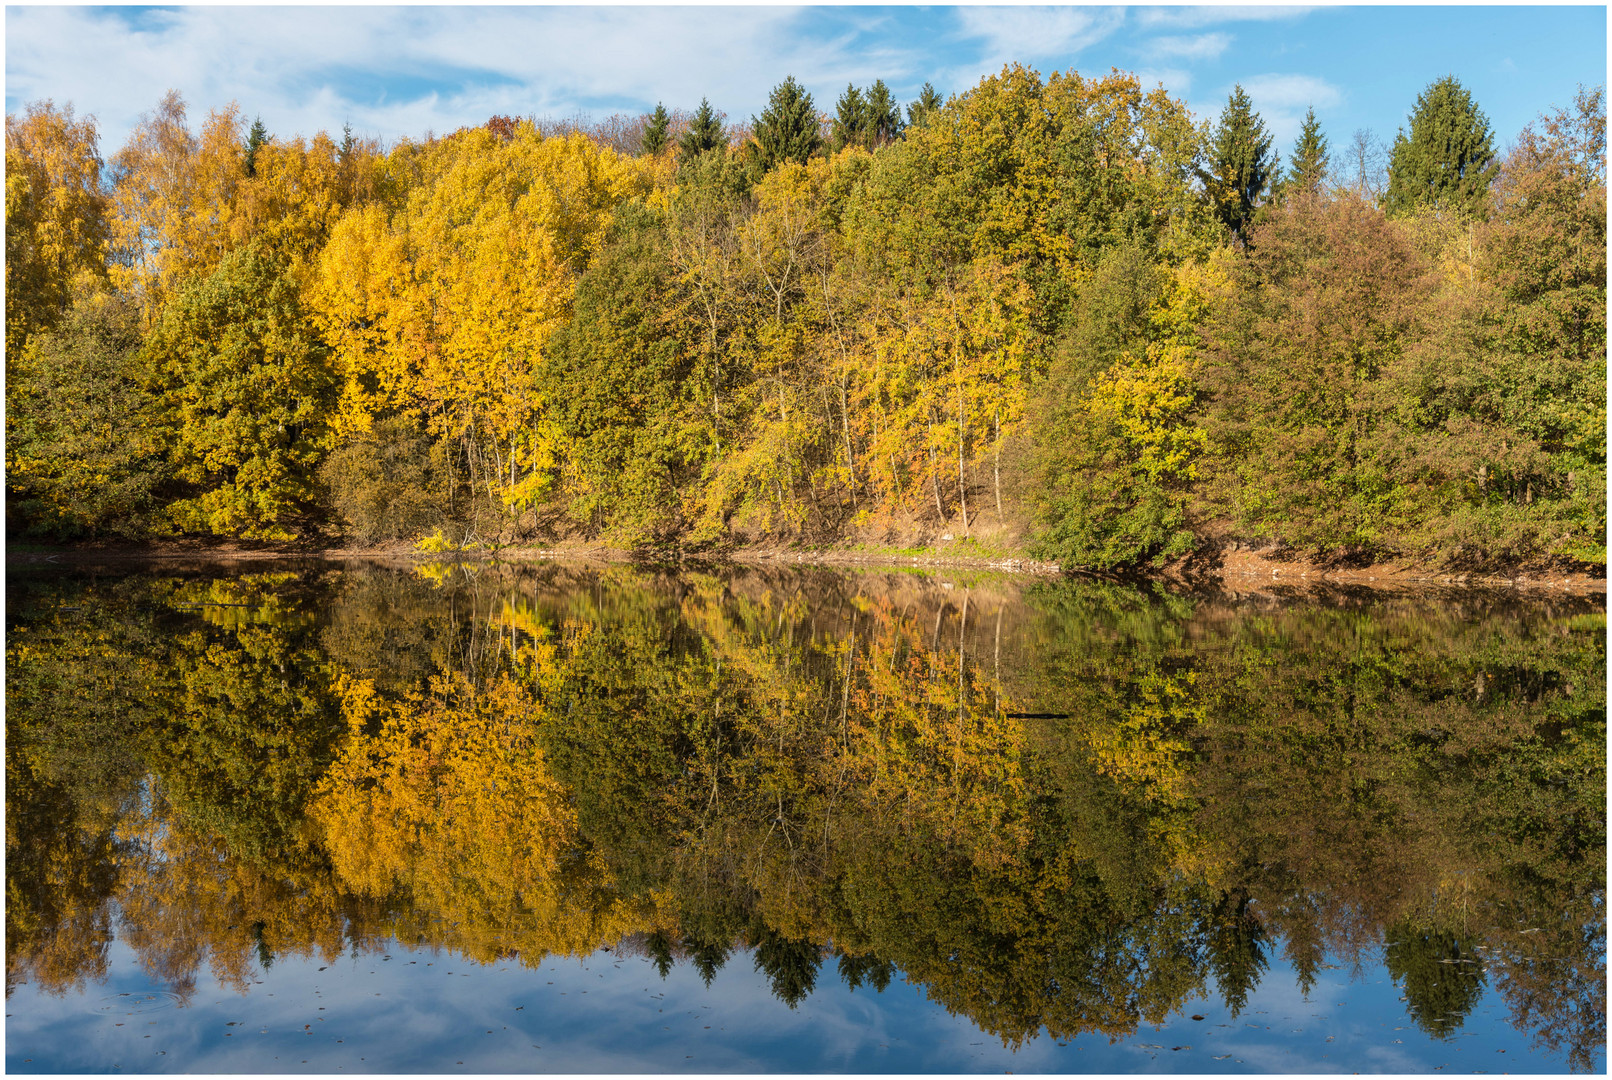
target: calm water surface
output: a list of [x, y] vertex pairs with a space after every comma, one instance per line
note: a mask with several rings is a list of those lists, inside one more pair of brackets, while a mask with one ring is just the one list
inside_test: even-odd
[[14, 1072], [1605, 1071], [1605, 619], [1601, 598], [1523, 604], [1490, 594], [1237, 596], [1091, 583], [1038, 585], [992, 576], [599, 570], [535, 567], [12, 572], [7, 589], [7, 1069]]

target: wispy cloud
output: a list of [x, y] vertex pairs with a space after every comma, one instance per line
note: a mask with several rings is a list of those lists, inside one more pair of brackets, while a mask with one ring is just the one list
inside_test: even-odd
[[1242, 85], [1257, 108], [1286, 108], [1315, 106], [1320, 109], [1329, 108], [1341, 103], [1343, 96], [1341, 91], [1323, 79], [1314, 76], [1295, 74], [1263, 74], [1242, 80]]
[[104, 149], [116, 149], [136, 122], [169, 88], [178, 88], [195, 108], [217, 107], [234, 100], [277, 132], [309, 134], [350, 121], [355, 130], [388, 139], [479, 123], [494, 113], [553, 115], [638, 111], [660, 101], [689, 108], [704, 96], [737, 118], [761, 107], [769, 87], [790, 73], [822, 94], [847, 82], [917, 75], [925, 66], [914, 51], [846, 19], [831, 33], [798, 33], [805, 12], [779, 8], [279, 8], [191, 7], [134, 13], [117, 9], [33, 7], [7, 10], [7, 107], [45, 97], [69, 101], [100, 118]]
[[954, 9], [961, 36], [981, 41], [980, 65], [992, 70], [1014, 60], [1035, 61], [1052, 58], [1073, 59], [1082, 51], [1107, 38], [1122, 27], [1126, 16], [1123, 9], [1051, 7], [988, 7]]
[[1135, 12], [1139, 26], [1149, 29], [1193, 29], [1240, 21], [1263, 21], [1295, 18], [1310, 12], [1313, 8], [1300, 6], [1226, 6], [1145, 8]]
[[1156, 86], [1161, 86], [1171, 95], [1179, 99], [1185, 100], [1190, 92], [1193, 81], [1191, 72], [1181, 68], [1169, 67], [1148, 67], [1140, 69], [1135, 73], [1144, 90], [1150, 90]]
[[1162, 36], [1146, 40], [1138, 47], [1138, 52], [1149, 59], [1217, 60], [1233, 40], [1232, 36], [1221, 31], [1193, 36]]

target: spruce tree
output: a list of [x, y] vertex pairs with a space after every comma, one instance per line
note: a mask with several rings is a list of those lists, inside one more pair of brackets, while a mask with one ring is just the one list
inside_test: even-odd
[[876, 80], [866, 95], [866, 114], [869, 120], [871, 141], [876, 146], [893, 141], [901, 137], [904, 127], [901, 115], [901, 108], [882, 80]]
[[1238, 84], [1230, 96], [1215, 131], [1208, 169], [1199, 173], [1212, 206], [1225, 224], [1239, 235], [1243, 234], [1264, 197], [1273, 187], [1279, 169], [1279, 158], [1272, 148], [1273, 139], [1243, 88]]
[[791, 75], [772, 90], [768, 106], [759, 117], [752, 120], [753, 132], [762, 150], [762, 168], [768, 170], [785, 161], [794, 161], [804, 164], [821, 144], [818, 119], [812, 97]]
[[260, 116], [254, 119], [247, 138], [245, 152], [245, 172], [248, 177], [255, 177], [255, 159], [260, 148], [269, 141], [270, 138]]
[[703, 99], [691, 120], [689, 129], [679, 138], [679, 165], [687, 164], [703, 154], [726, 144], [726, 133], [721, 121], [707, 99]]
[[654, 157], [663, 152], [667, 145], [670, 116], [662, 103], [657, 103], [656, 108], [647, 121], [641, 140], [641, 151], [643, 155]]
[[837, 152], [849, 145], [866, 145], [868, 132], [867, 103], [861, 91], [852, 84], [848, 84], [846, 89], [837, 102], [836, 114], [832, 121], [832, 149]]
[[1452, 211], [1482, 214], [1489, 187], [1499, 169], [1488, 121], [1464, 87], [1451, 75], [1434, 82], [1419, 96], [1410, 120], [1410, 133], [1400, 130], [1392, 150], [1385, 206], [1391, 213], [1403, 213], [1424, 204]]
[[1328, 142], [1311, 107], [1307, 112], [1299, 138], [1292, 155], [1290, 182], [1296, 190], [1318, 191], [1325, 180], [1329, 164], [1329, 151]]
[[926, 82], [921, 90], [919, 98], [910, 105], [907, 110], [909, 126], [917, 126], [942, 106], [943, 100], [930, 83]]

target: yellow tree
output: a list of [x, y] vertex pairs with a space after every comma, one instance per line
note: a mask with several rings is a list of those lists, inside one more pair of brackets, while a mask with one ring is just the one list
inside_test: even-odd
[[317, 272], [318, 258], [346, 207], [369, 196], [374, 189], [375, 146], [350, 139], [340, 146], [322, 131], [309, 142], [297, 137], [282, 140], [274, 138], [256, 148], [251, 176], [240, 181], [237, 207], [229, 222], [232, 243], [243, 244], [258, 239], [287, 259], [289, 273], [306, 289]]
[[213, 270], [233, 244], [229, 228], [239, 186], [245, 176], [240, 113], [235, 103], [210, 114], [199, 135], [189, 131], [184, 100], [177, 91], [169, 91], [151, 114], [145, 114], [113, 161], [114, 241], [118, 258], [113, 271], [114, 283], [140, 300], [148, 321], [154, 321], [167, 297], [191, 276]]
[[400, 412], [423, 421], [434, 436], [453, 444], [467, 478], [492, 506], [524, 507], [548, 482], [553, 440], [540, 426], [542, 400], [533, 369], [551, 333], [568, 318], [576, 281], [603, 239], [613, 208], [625, 198], [647, 192], [647, 170], [580, 135], [545, 140], [530, 124], [521, 124], [507, 141], [484, 129], [466, 130], [439, 142], [395, 149], [391, 168], [417, 177], [394, 211], [372, 206], [348, 211], [333, 229], [312, 294], [320, 325], [333, 346], [344, 392], [337, 423], [340, 434], [364, 433], [378, 416]]
[[72, 301], [75, 284], [103, 285], [107, 278], [106, 262], [109, 234], [107, 193], [102, 182], [96, 123], [94, 117], [75, 118], [71, 105], [59, 109], [49, 100], [27, 104], [21, 115], [6, 115], [6, 349], [9, 366], [22, 356], [25, 343], [37, 331], [53, 327]]

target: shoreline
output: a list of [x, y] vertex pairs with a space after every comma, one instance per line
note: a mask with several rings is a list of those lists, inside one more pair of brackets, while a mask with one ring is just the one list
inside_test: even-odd
[[1219, 586], [1242, 592], [1256, 586], [1290, 589], [1347, 587], [1396, 592], [1466, 588], [1579, 596], [1607, 594], [1607, 580], [1578, 571], [1524, 567], [1474, 571], [1450, 571], [1403, 562], [1353, 567], [1328, 567], [1283, 553], [1211, 548], [1162, 568], [1115, 573], [1065, 571], [1057, 564], [1010, 552], [987, 555], [954, 554], [930, 549], [868, 550], [830, 547], [811, 549], [758, 545], [737, 548], [710, 556], [659, 559], [608, 547], [571, 542], [544, 546], [512, 546], [493, 552], [421, 553], [405, 542], [371, 546], [273, 544], [211, 539], [185, 539], [142, 544], [71, 547], [6, 547], [6, 568], [180, 562], [225, 563], [279, 562], [301, 560], [329, 562], [361, 561], [403, 567], [446, 561], [521, 563], [556, 561], [572, 563], [752, 567], [762, 568], [805, 567], [880, 570], [962, 570], [999, 573], [1050, 580], [1067, 577], [1099, 580], [1156, 582], [1187, 589]]

